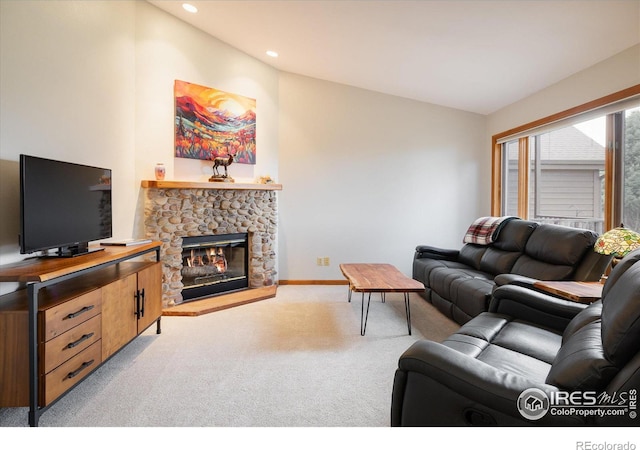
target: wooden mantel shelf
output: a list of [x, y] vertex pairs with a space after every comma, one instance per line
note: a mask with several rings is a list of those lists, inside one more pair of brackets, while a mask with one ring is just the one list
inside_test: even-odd
[[146, 188], [173, 189], [208, 189], [231, 190], [282, 190], [282, 185], [273, 183], [266, 184], [256, 183], [237, 183], [215, 182], [173, 181], [141, 180], [141, 187]]

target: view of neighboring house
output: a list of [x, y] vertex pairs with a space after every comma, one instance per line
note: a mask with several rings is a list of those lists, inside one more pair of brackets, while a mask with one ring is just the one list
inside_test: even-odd
[[[591, 229], [598, 232], [602, 232], [604, 212], [603, 207], [603, 191], [605, 148], [574, 126], [570, 126], [538, 135], [534, 139], [530, 139], [529, 206], [530, 219], [537, 221]], [[517, 215], [517, 140], [512, 146], [515, 150], [510, 149], [509, 171], [507, 183], [508, 192], [506, 210], [511, 214]]]

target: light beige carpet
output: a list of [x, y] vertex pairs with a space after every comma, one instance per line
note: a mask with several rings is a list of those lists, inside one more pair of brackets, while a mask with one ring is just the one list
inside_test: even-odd
[[[458, 325], [445, 318], [418, 295], [411, 295], [412, 337], [407, 334], [404, 305], [401, 294], [387, 294], [386, 303], [381, 303], [379, 294], [372, 297], [366, 335], [360, 336], [361, 296], [356, 293], [348, 304], [346, 286], [305, 286], [288, 285], [279, 287], [275, 298], [195, 317], [162, 317], [162, 334], [155, 335], [155, 325], [130, 344], [42, 415], [40, 427], [389, 427], [392, 383], [399, 356], [416, 340], [426, 338], [439, 341], [458, 329]], [[27, 408], [0, 409], [0, 425], [14, 427], [27, 426]]]

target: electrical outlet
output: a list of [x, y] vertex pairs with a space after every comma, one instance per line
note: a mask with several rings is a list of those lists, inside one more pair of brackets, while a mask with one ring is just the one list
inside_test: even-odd
[[328, 257], [318, 257], [317, 256], [316, 261], [317, 266], [329, 266], [330, 264], [330, 258]]

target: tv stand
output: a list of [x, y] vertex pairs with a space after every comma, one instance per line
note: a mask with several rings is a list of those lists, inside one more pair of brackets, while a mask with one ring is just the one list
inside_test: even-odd
[[77, 246], [67, 246], [58, 248], [55, 253], [49, 253], [45, 251], [41, 256], [43, 258], [73, 258], [100, 251], [105, 249], [101, 247], [88, 247], [88, 245], [79, 245]]
[[0, 327], [3, 331], [3, 339], [0, 343], [0, 407], [29, 407], [28, 421], [31, 426], [38, 426], [39, 417], [59, 399], [155, 322], [157, 335], [161, 333], [162, 297], [160, 250], [160, 242], [155, 242], [123, 247], [100, 247], [100, 251], [87, 253], [74, 258], [30, 258], [16, 263], [0, 266], [0, 282], [13, 282], [26, 283], [26, 288], [0, 296]]

